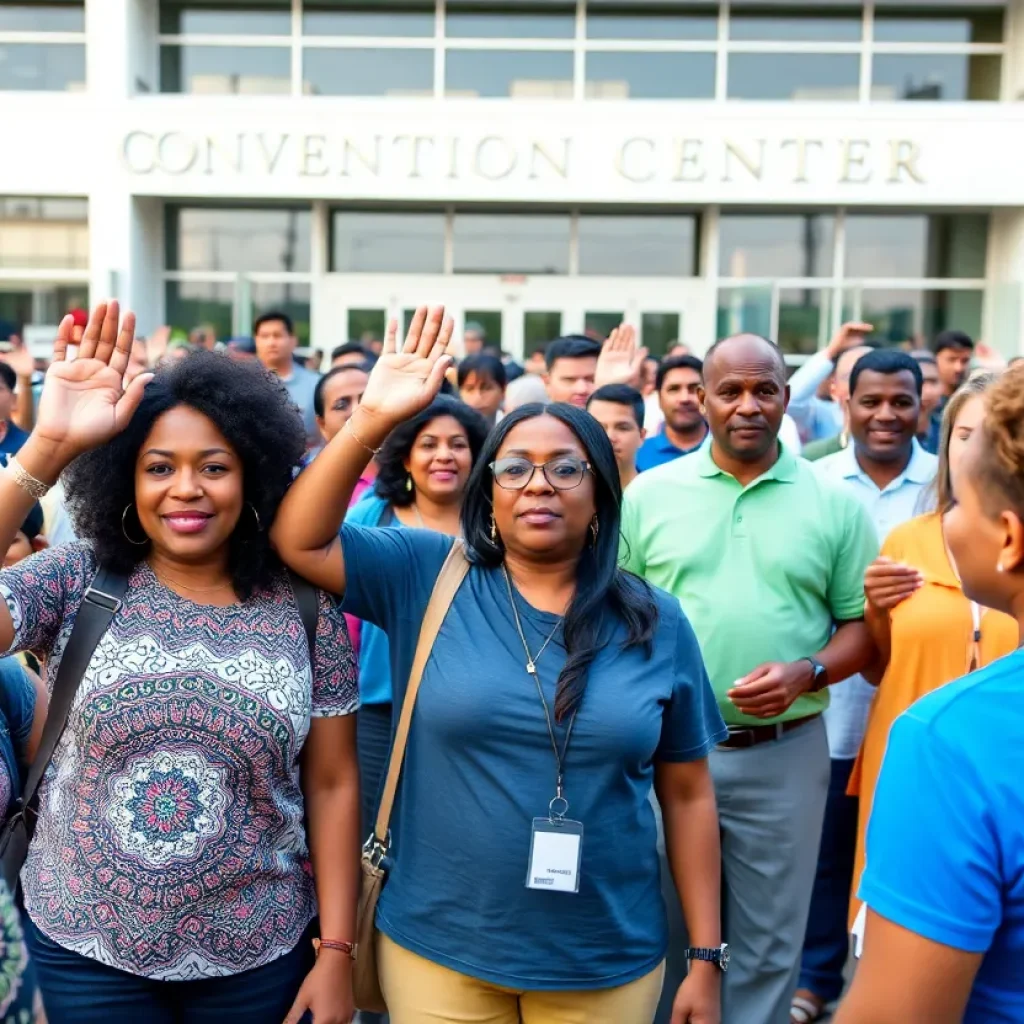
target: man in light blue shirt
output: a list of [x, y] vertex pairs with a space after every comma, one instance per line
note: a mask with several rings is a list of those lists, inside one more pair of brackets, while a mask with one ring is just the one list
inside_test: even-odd
[[293, 357], [297, 342], [292, 321], [288, 315], [279, 311], [271, 311], [263, 314], [256, 319], [253, 329], [257, 357], [262, 365], [277, 376], [302, 416], [307, 435], [308, 445], [312, 447], [319, 443], [320, 437], [314, 409], [314, 395], [320, 375], [295, 364]]
[[846, 396], [843, 387], [833, 387], [830, 399], [819, 397], [819, 390], [836, 368], [837, 361], [845, 351], [863, 344], [864, 336], [872, 331], [872, 325], [852, 321], [841, 326], [827, 347], [809, 358], [789, 379], [790, 401], [786, 411], [796, 424], [804, 443], [836, 437], [844, 430], [844, 403]]
[[[921, 513], [926, 491], [936, 476], [938, 459], [923, 450], [916, 438], [924, 379], [917, 361], [901, 351], [875, 349], [860, 357], [850, 374], [849, 423], [852, 445], [813, 464], [820, 475], [835, 481], [861, 502], [873, 520], [881, 543], [893, 528]], [[845, 792], [863, 736], [875, 688], [859, 674], [830, 688], [832, 703], [824, 714], [831, 759], [831, 781], [803, 957], [800, 986], [793, 1006], [809, 1014], [838, 998], [843, 988], [843, 971], [848, 957], [847, 916], [853, 871], [858, 811], [858, 800]]]

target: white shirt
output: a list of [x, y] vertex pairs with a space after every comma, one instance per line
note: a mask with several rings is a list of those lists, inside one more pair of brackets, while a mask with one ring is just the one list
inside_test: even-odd
[[808, 442], [833, 437], [840, 433], [844, 426], [843, 410], [837, 402], [818, 398], [817, 390], [834, 369], [834, 364], [823, 350], [812, 356], [797, 369], [789, 379], [790, 397], [788, 412], [794, 419], [803, 439]]
[[[864, 505], [873, 520], [881, 543], [892, 529], [922, 512], [922, 494], [935, 478], [938, 465], [937, 457], [926, 452], [914, 439], [911, 457], [905, 470], [882, 490], [863, 471], [856, 457], [856, 442], [836, 453], [812, 463], [816, 472], [839, 483]], [[824, 714], [831, 756], [835, 759], [848, 759], [856, 757], [861, 745], [871, 704], [876, 689], [859, 674], [830, 687], [830, 705]]]

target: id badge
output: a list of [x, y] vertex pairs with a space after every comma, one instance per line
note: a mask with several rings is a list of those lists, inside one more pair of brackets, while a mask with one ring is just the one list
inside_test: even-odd
[[579, 880], [582, 852], [583, 827], [582, 822], [561, 818], [540, 817], [533, 819], [526, 888], [573, 893], [579, 892]]

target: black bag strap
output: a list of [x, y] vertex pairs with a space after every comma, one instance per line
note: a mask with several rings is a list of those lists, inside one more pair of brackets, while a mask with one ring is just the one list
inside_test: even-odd
[[[101, 566], [86, 592], [65, 650], [51, 691], [47, 717], [37, 754], [28, 771], [20, 802], [20, 809], [34, 808], [40, 784], [65, 729], [72, 704], [97, 645], [120, 607], [128, 584], [128, 578]], [[25, 821], [30, 835], [34, 825], [34, 815]]]
[[315, 661], [316, 639], [319, 621], [319, 598], [316, 588], [306, 580], [291, 570], [288, 573], [301, 620], [305, 631], [309, 653], [311, 670], [315, 672]]

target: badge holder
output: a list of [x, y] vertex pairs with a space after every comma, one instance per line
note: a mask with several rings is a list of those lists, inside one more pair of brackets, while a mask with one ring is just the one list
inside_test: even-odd
[[565, 817], [569, 806], [564, 797], [556, 797], [549, 803], [549, 816], [534, 818], [532, 823], [531, 842], [526, 887], [530, 889], [572, 893], [578, 893], [582, 853], [583, 823]]

